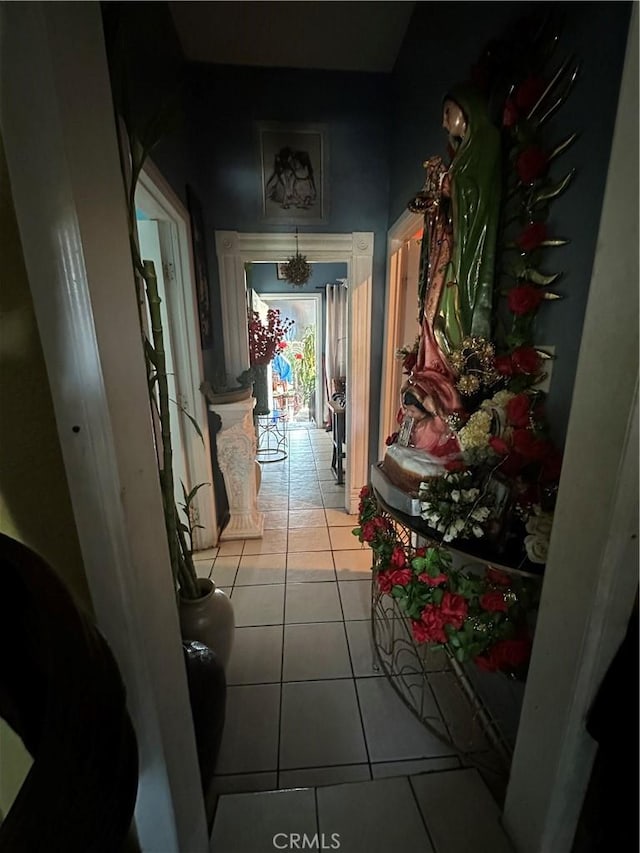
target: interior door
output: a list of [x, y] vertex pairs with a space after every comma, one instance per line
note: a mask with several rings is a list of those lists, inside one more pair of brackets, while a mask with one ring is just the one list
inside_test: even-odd
[[[174, 493], [177, 505], [184, 503], [181, 481], [188, 491], [191, 487], [185, 452], [184, 417], [181, 411], [181, 396], [175, 366], [175, 348], [172, 338], [169, 317], [170, 304], [168, 289], [174, 263], [173, 258], [165, 256], [168, 250], [166, 241], [161, 241], [159, 223], [155, 220], [137, 220], [137, 226], [141, 259], [153, 261], [157, 278], [159, 294], [161, 301], [160, 305], [166, 361], [167, 377], [170, 401], [170, 423], [172, 442], [173, 459]], [[193, 426], [187, 423], [186, 427], [193, 430]]]

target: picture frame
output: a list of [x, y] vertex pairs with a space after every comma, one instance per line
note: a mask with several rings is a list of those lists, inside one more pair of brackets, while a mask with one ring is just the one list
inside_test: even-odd
[[286, 273], [285, 269], [286, 265], [286, 261], [281, 263], [276, 263], [276, 276], [277, 280], [286, 280]]
[[328, 163], [327, 129], [322, 125], [264, 122], [257, 125], [260, 169], [259, 168], [262, 217], [264, 221], [282, 224], [326, 224], [328, 217], [327, 175]]
[[201, 203], [191, 187], [186, 185], [187, 203], [190, 219], [197, 305], [201, 344], [202, 349], [209, 349], [213, 346], [212, 333], [212, 326], [206, 245], [206, 235]]

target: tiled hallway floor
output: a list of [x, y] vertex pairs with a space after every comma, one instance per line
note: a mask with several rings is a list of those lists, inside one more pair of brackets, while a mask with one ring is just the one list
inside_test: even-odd
[[[404, 705], [384, 675], [374, 665], [370, 618], [371, 570], [370, 552], [351, 532], [358, 520], [344, 511], [344, 486], [337, 485], [331, 470], [331, 436], [323, 430], [295, 428], [288, 431], [288, 457], [283, 461], [263, 465], [258, 508], [266, 514], [263, 539], [223, 542], [218, 549], [197, 555], [198, 574], [209, 576], [232, 597], [236, 624], [234, 645], [227, 672], [227, 699], [225, 728], [212, 789], [220, 795], [302, 788], [311, 790], [318, 786], [317, 806], [330, 801], [329, 786], [385, 780], [408, 784], [407, 775], [462, 769], [463, 765], [455, 750], [430, 733]], [[445, 657], [435, 654], [427, 667], [443, 673], [434, 678], [432, 701], [436, 718], [446, 715], [449, 730], [472, 730], [468, 703], [451, 694]], [[224, 811], [237, 802], [245, 808], [263, 800], [220, 797], [215, 825], [218, 832]], [[309, 804], [297, 793], [302, 815]], [[277, 800], [266, 798], [264, 808], [273, 809]], [[345, 786], [358, 797], [358, 784]]]

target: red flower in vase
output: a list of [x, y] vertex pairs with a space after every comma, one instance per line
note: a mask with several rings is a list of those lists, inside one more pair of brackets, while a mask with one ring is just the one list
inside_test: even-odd
[[266, 323], [263, 323], [258, 312], [252, 312], [248, 327], [249, 348], [250, 360], [251, 365], [266, 365], [272, 360], [287, 333], [294, 324], [292, 320], [286, 319], [281, 321], [279, 309], [271, 309], [267, 310]]

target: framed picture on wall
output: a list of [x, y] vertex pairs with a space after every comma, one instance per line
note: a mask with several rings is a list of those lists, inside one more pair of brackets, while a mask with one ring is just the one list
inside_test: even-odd
[[204, 224], [201, 204], [191, 187], [187, 185], [186, 189], [191, 229], [197, 303], [201, 343], [202, 349], [209, 349], [213, 346], [212, 336], [210, 300], [208, 276], [208, 270]]
[[328, 199], [327, 194], [327, 175], [328, 153], [325, 126], [275, 123], [260, 123], [258, 127], [261, 189], [262, 215], [265, 221], [284, 224], [321, 224], [327, 222]]
[[278, 280], [286, 280], [286, 273], [285, 268], [287, 264], [284, 262], [276, 264], [276, 276]]

